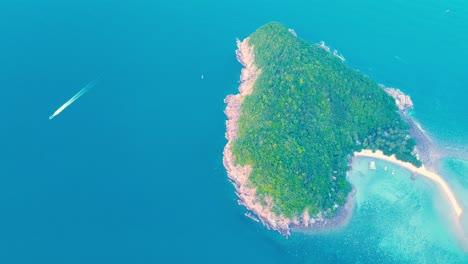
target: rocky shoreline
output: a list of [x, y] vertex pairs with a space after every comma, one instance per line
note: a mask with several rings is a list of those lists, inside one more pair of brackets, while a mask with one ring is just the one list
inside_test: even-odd
[[410, 127], [409, 131], [411, 137], [415, 139], [417, 143], [416, 149], [419, 160], [429, 169], [434, 171], [438, 171], [438, 164], [440, 159], [444, 157], [451, 157], [463, 159], [467, 159], [466, 151], [464, 152], [457, 149], [449, 148], [440, 144], [442, 142], [435, 142], [431, 137], [421, 126], [415, 118], [408, 114], [408, 111], [413, 109], [413, 103], [410, 97], [398, 89], [386, 87], [383, 85], [378, 85], [394, 98], [398, 107], [400, 116], [408, 123]]
[[414, 107], [413, 103], [409, 95], [404, 94], [401, 90], [395, 88], [385, 87], [384, 85], [380, 84], [379, 86], [388, 94], [394, 98], [396, 102], [396, 104], [400, 112], [405, 112], [414, 108]]
[[289, 222], [286, 218], [277, 217], [270, 209], [272, 200], [268, 198], [264, 207], [256, 195], [256, 189], [249, 183], [248, 178], [252, 170], [251, 166], [242, 166], [235, 164], [235, 160], [231, 150], [232, 143], [237, 137], [238, 128], [237, 123], [241, 113], [241, 106], [242, 102], [247, 95], [251, 94], [254, 85], [257, 78], [261, 73], [254, 63], [254, 54], [253, 47], [248, 44], [248, 37], [242, 41], [237, 40], [238, 49], [236, 51], [237, 60], [244, 66], [241, 73], [239, 90], [239, 94], [227, 96], [224, 101], [227, 105], [225, 112], [228, 118], [226, 125], [227, 130], [225, 135], [228, 141], [224, 149], [223, 163], [227, 171], [228, 176], [236, 189], [236, 194], [239, 198], [238, 203], [244, 206], [255, 215], [256, 215], [263, 224], [269, 228], [276, 230], [286, 235], [290, 235]]
[[354, 196], [355, 189], [348, 195], [346, 204], [338, 209], [334, 217], [326, 218], [320, 213], [312, 218], [306, 209], [300, 217], [296, 217], [289, 219], [282, 215], [278, 216], [270, 210], [274, 202], [271, 197], [266, 197], [263, 204], [256, 195], [256, 189], [249, 183], [248, 178], [252, 170], [251, 166], [241, 166], [235, 163], [235, 159], [231, 150], [232, 143], [237, 137], [238, 128], [237, 123], [241, 114], [241, 105], [244, 98], [251, 93], [256, 80], [261, 73], [254, 63], [254, 55], [253, 46], [249, 46], [249, 39], [247, 38], [242, 41], [237, 40], [237, 46], [236, 55], [237, 59], [244, 67], [241, 73], [239, 90], [239, 94], [227, 96], [224, 101], [227, 105], [225, 112], [228, 118], [226, 125], [227, 130], [225, 135], [228, 141], [224, 149], [223, 162], [229, 177], [236, 190], [236, 194], [239, 198], [238, 203], [245, 206], [249, 212], [246, 215], [252, 219], [251, 211], [268, 229], [276, 230], [287, 237], [291, 234], [291, 229], [296, 229], [300, 230], [309, 229], [320, 229], [341, 226], [349, 220], [353, 207], [352, 197]]
[[[253, 46], [249, 45], [249, 39], [247, 38], [242, 41], [237, 40], [237, 46], [236, 55], [237, 59], [244, 67], [241, 72], [239, 90], [239, 94], [227, 96], [224, 101], [227, 105], [225, 111], [228, 118], [226, 125], [227, 130], [225, 135], [228, 141], [224, 149], [223, 162], [230, 180], [236, 190], [236, 194], [239, 198], [238, 203], [246, 207], [247, 211], [246, 216], [254, 220], [262, 222], [268, 229], [272, 229], [278, 231], [287, 237], [290, 236], [292, 229], [299, 230], [318, 230], [338, 227], [346, 225], [349, 221], [354, 208], [353, 197], [356, 191], [353, 187], [347, 198], [347, 202], [342, 206], [338, 208], [334, 216], [329, 218], [320, 213], [314, 217], [310, 216], [308, 210], [305, 210], [300, 217], [287, 218], [282, 215], [277, 216], [271, 209], [274, 201], [271, 197], [267, 197], [262, 201], [257, 197], [255, 188], [248, 180], [250, 174], [252, 170], [251, 166], [241, 166], [235, 163], [235, 159], [231, 150], [232, 142], [237, 138], [238, 128], [238, 121], [241, 114], [241, 106], [243, 101], [246, 96], [252, 93], [256, 80], [262, 71], [255, 66]], [[422, 162], [430, 165], [434, 157], [430, 147], [430, 140], [427, 136], [413, 119], [407, 115], [407, 111], [413, 108], [413, 104], [410, 97], [397, 89], [386, 87], [382, 85], [379, 86], [395, 99], [400, 114], [404, 120], [410, 124], [410, 134], [418, 143], [417, 151]]]
[[434, 170], [436, 161], [440, 159], [441, 155], [434, 147], [432, 142], [428, 135], [424, 131], [416, 120], [408, 115], [408, 111], [413, 109], [414, 107], [413, 103], [410, 97], [398, 89], [387, 87], [383, 85], [378, 85], [383, 89], [391, 96], [395, 99], [400, 115], [404, 121], [408, 123], [410, 127], [410, 136], [415, 139], [417, 143], [416, 150], [418, 158], [427, 168]]

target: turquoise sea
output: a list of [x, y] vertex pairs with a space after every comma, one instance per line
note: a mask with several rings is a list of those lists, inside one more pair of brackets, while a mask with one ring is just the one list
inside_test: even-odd
[[[383, 162], [376, 162], [379, 168], [387, 166], [396, 172], [393, 176], [389, 170], [368, 171], [366, 159], [357, 160], [349, 179], [357, 188], [355, 212], [347, 228], [318, 233], [296, 233], [286, 239], [244, 216], [245, 209], [238, 204], [222, 163], [222, 150], [226, 142], [225, 133], [224, 96], [236, 92], [241, 67], [234, 55], [236, 37], [244, 38], [266, 22], [279, 21], [296, 30], [299, 36], [313, 43], [323, 40], [346, 57], [346, 63], [381, 83], [401, 89], [411, 95], [416, 107], [413, 114], [439, 147], [454, 149], [458, 159], [447, 157], [439, 164], [440, 171], [456, 192], [464, 206], [468, 205], [468, 119], [467, 96], [468, 40], [468, 5], [467, 1], [403, 0], [374, 1], [362, 0], [301, 1], [257, 0], [222, 1], [102, 0], [16, 0], [0, 2], [0, 252], [0, 263], [355, 263], [468, 263], [468, 254], [462, 250], [452, 232], [448, 205], [434, 184], [420, 177], [412, 181], [408, 172]], [[47, 119], [56, 109], [87, 84], [99, 78], [99, 84], [51, 121]]]

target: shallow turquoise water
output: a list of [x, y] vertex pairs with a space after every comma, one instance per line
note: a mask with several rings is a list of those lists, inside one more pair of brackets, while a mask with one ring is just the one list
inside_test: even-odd
[[[439, 145], [466, 149], [468, 123], [466, 119], [468, 51], [465, 47], [468, 36], [468, 5], [463, 1], [344, 1], [240, 1], [224, 3], [212, 0], [192, 1], [106, 1], [90, 1], [20, 0], [0, 2], [0, 88], [0, 114], [2, 121], [0, 132], [0, 263], [173, 263], [177, 262], [318, 263], [415, 263], [433, 258], [456, 263], [464, 258], [453, 238], [449, 236], [442, 212], [444, 207], [430, 183], [369, 174], [362, 165], [363, 178], [359, 180], [361, 204], [347, 229], [327, 234], [294, 234], [289, 241], [243, 216], [244, 209], [238, 205], [221, 161], [224, 143], [224, 96], [236, 92], [241, 65], [234, 59], [235, 37], [244, 38], [262, 24], [273, 20], [282, 22], [296, 30], [300, 37], [312, 42], [323, 40], [345, 56], [349, 65], [358, 69], [379, 82], [400, 88], [411, 95], [416, 105], [414, 115]], [[461, 197], [466, 197], [466, 166], [450, 160], [444, 161], [441, 169]], [[89, 82], [99, 76], [103, 76], [97, 86], [51, 122], [47, 119], [53, 111]]]
[[[389, 163], [376, 160], [377, 171], [369, 170], [368, 165], [371, 159], [361, 158], [355, 161], [353, 170], [348, 177], [357, 190], [355, 198], [356, 207], [351, 221], [347, 227], [324, 234], [304, 234], [294, 238], [285, 245], [298, 250], [299, 255], [306, 255], [303, 262], [312, 263], [325, 259], [335, 263], [366, 263], [370, 262], [379, 263], [460, 263], [466, 262], [466, 255], [460, 248], [449, 226], [452, 222], [444, 216], [451, 213], [449, 204], [445, 201], [437, 186], [423, 177], [418, 177], [413, 180], [410, 172]], [[383, 167], [388, 167], [386, 172]]]

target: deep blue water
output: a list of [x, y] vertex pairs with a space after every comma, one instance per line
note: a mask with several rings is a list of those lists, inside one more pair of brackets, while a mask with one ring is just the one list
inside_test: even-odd
[[[216, 1], [89, 1], [18, 0], [0, 2], [0, 114], [2, 121], [0, 135], [0, 263], [187, 263], [202, 262], [287, 263], [315, 261], [326, 262], [371, 262], [372, 256], [384, 263], [406, 259], [392, 253], [392, 246], [372, 246], [359, 231], [369, 223], [361, 221], [373, 213], [357, 213], [349, 232], [335, 235], [299, 235], [287, 240], [243, 216], [244, 209], [239, 206], [222, 164], [222, 150], [225, 143], [224, 96], [236, 92], [241, 65], [235, 59], [235, 37], [244, 38], [264, 23], [275, 20], [294, 28], [301, 37], [312, 42], [324, 40], [347, 58], [347, 63], [382, 83], [400, 88], [411, 95], [416, 105], [415, 115], [428, 132], [444, 144], [466, 148], [468, 123], [466, 117], [468, 51], [463, 47], [468, 40], [468, 5], [461, 0], [444, 3], [437, 1], [343, 1], [234, 1], [227, 3]], [[100, 83], [54, 119], [47, 119], [56, 109], [88, 83], [100, 77]], [[417, 253], [434, 251], [430, 240]], [[313, 246], [336, 245], [340, 247], [323, 249], [315, 251]], [[447, 170], [457, 180], [467, 175]], [[436, 215], [428, 204], [422, 214]], [[381, 219], [369, 220], [375, 227]], [[377, 213], [375, 206], [366, 209]], [[348, 255], [364, 249], [362, 254]]]

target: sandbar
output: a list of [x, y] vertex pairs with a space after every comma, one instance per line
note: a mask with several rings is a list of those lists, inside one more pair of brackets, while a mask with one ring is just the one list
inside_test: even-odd
[[378, 150], [374, 152], [371, 150], [362, 150], [359, 152], [355, 152], [354, 155], [357, 156], [370, 157], [379, 159], [387, 161], [405, 168], [412, 172], [430, 179], [434, 182], [439, 185], [451, 204], [457, 217], [460, 217], [463, 211], [454, 194], [444, 179], [439, 175], [433, 172], [427, 170], [424, 165], [419, 168], [408, 162], [404, 162], [396, 158], [395, 155], [387, 156], [382, 151]]

